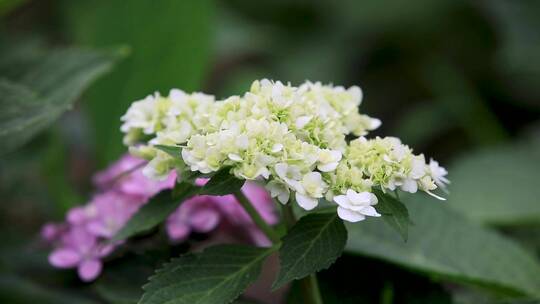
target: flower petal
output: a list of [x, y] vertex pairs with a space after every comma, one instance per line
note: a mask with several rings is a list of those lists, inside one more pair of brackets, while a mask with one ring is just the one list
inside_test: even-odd
[[166, 225], [166, 230], [169, 237], [171, 239], [175, 241], [182, 241], [186, 239], [189, 235], [191, 231], [191, 228], [187, 225], [183, 223], [168, 222]]
[[333, 200], [340, 206], [345, 208], [349, 208], [352, 207], [352, 206], [347, 196], [345, 195], [336, 195], [338, 196], [334, 196]]
[[365, 219], [365, 216], [359, 213], [351, 211], [342, 207], [338, 207], [337, 212], [339, 217], [344, 220], [346, 221], [353, 222], [357, 222], [361, 221]]
[[361, 205], [369, 203], [371, 198], [370, 192], [362, 192], [358, 193], [350, 189], [348, 190], [347, 191], [347, 196], [349, 200], [350, 200], [352, 204], [357, 204]]
[[304, 209], [309, 211], [310, 210], [314, 209], [318, 204], [318, 200], [307, 196], [296, 193], [296, 198], [298, 205], [302, 207]]
[[86, 260], [81, 263], [78, 268], [78, 274], [81, 279], [82, 280], [86, 282], [93, 281], [100, 274], [102, 269], [102, 265], [101, 261], [96, 259], [91, 259], [93, 260]]
[[210, 231], [214, 229], [219, 223], [220, 219], [220, 215], [216, 210], [208, 209], [201, 209], [203, 210], [198, 210], [191, 215], [190, 222], [194, 230], [198, 232], [205, 233]]
[[339, 163], [337, 162], [333, 162], [331, 163], [323, 164], [319, 164], [317, 167], [320, 171], [325, 172], [329, 172], [334, 171], [337, 167]]
[[75, 266], [79, 263], [81, 258], [78, 252], [72, 249], [59, 248], [52, 252], [48, 257], [49, 263], [55, 267], [62, 268], [71, 268]]
[[410, 178], [404, 180], [402, 185], [400, 186], [401, 190], [411, 193], [416, 193], [418, 189], [418, 185], [416, 181], [417, 180], [411, 179]]
[[368, 216], [379, 217], [382, 215], [378, 213], [374, 207], [370, 206], [366, 206], [359, 212], [362, 213], [364, 215]]

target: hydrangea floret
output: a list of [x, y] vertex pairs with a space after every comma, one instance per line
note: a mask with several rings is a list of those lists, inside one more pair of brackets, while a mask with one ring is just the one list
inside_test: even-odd
[[[339, 217], [350, 222], [362, 221], [367, 216], [380, 216], [373, 206], [377, 204], [377, 197], [372, 193], [376, 187], [384, 192], [399, 189], [406, 192], [414, 193], [420, 190], [440, 199], [445, 199], [433, 192], [438, 188], [444, 189], [449, 182], [446, 177], [447, 171], [432, 159], [428, 164], [423, 154], [417, 155], [396, 137], [367, 138], [368, 133], [381, 125], [381, 121], [358, 112], [364, 94], [358, 86], [347, 88], [310, 82], [306, 82], [297, 87], [277, 81], [262, 79], [253, 82], [249, 91], [241, 96], [234, 96], [218, 101], [212, 96], [200, 93], [189, 94], [177, 89], [171, 90], [166, 97], [157, 94], [151, 95], [142, 100], [134, 102], [122, 118], [123, 123], [121, 129], [125, 133], [124, 143], [129, 146], [132, 153], [149, 161], [143, 172], [147, 177], [164, 181], [174, 169], [181, 175], [189, 171], [205, 174], [211, 174], [220, 170], [227, 170], [239, 179], [256, 180], [263, 183], [273, 197], [283, 204], [294, 201], [305, 210], [314, 209], [323, 198], [336, 204]], [[176, 158], [156, 148], [156, 144], [181, 147], [181, 154]]]

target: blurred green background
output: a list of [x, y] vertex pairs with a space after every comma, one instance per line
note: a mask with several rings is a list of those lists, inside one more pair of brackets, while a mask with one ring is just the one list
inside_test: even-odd
[[[84, 202], [91, 193], [91, 174], [124, 154], [118, 120], [132, 102], [156, 91], [166, 93], [171, 88], [211, 93], [220, 98], [246, 91], [253, 80], [264, 77], [297, 84], [307, 79], [348, 86], [359, 85], [365, 93], [361, 111], [385, 122], [373, 135], [396, 135], [416, 150], [438, 160], [450, 170], [451, 186], [447, 206], [468, 220], [517, 242], [538, 260], [540, 256], [540, 22], [540, 1], [532, 0], [418, 0], [340, 1], [274, 0], [182, 0], [133, 0], [0, 0], [0, 49], [1, 129], [9, 130], [12, 96], [26, 96], [3, 82], [7, 80], [35, 88], [48, 106], [61, 97], [74, 103], [73, 109], [60, 116], [69, 106], [64, 104], [53, 119], [60, 119], [43, 131], [27, 131], [28, 144], [18, 143], [7, 132], [1, 133], [0, 180], [0, 215], [1, 257], [0, 298], [5, 303], [70, 303], [103, 301], [103, 297], [94, 295], [95, 287], [78, 283], [74, 275], [50, 269], [44, 261], [37, 237], [40, 225], [49, 220], [61, 220], [67, 209]], [[363, 258], [345, 257], [334, 271], [347, 273], [346, 260], [360, 268], [382, 272], [359, 297], [346, 284], [353, 303], [452, 303], [489, 303], [490, 296], [384, 262]], [[323, 275], [322, 287], [335, 288], [332, 274]], [[52, 82], [75, 88], [52, 91]], [[22, 107], [16, 111], [27, 113], [27, 108]]]

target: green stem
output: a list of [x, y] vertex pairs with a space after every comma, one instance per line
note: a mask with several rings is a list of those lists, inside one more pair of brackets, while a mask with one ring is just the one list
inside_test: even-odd
[[[320, 292], [317, 280], [316, 274], [312, 274], [299, 280], [299, 283], [303, 297], [304, 303], [317, 304], [323, 304], [322, 298]], [[285, 222], [288, 231], [296, 223], [296, 219], [291, 206], [293, 202], [291, 201], [286, 205], [282, 205], [282, 216]]]
[[318, 284], [316, 274], [312, 274], [300, 280], [299, 281], [305, 303], [318, 304], [323, 304]]
[[273, 228], [267, 224], [257, 211], [253, 206], [249, 200], [243, 193], [241, 190], [233, 192], [238, 201], [249, 215], [258, 228], [264, 233], [273, 244], [280, 243], [280, 238]]

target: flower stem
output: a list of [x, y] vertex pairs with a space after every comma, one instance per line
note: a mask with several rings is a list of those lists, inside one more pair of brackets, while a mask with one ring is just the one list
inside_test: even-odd
[[[299, 280], [299, 284], [303, 297], [304, 303], [315, 304], [323, 304], [322, 298], [320, 292], [317, 279], [316, 274], [312, 274]], [[296, 219], [291, 206], [292, 202], [286, 205], [282, 205], [282, 216], [285, 222], [288, 231], [296, 223]]]
[[300, 280], [299, 281], [301, 289], [305, 303], [318, 304], [323, 304], [323, 303], [319, 288], [316, 275], [312, 274]]
[[273, 228], [264, 221], [264, 220], [253, 206], [249, 200], [244, 194], [241, 190], [233, 192], [238, 201], [249, 215], [258, 228], [264, 233], [273, 244], [276, 244], [280, 242], [280, 238]]

